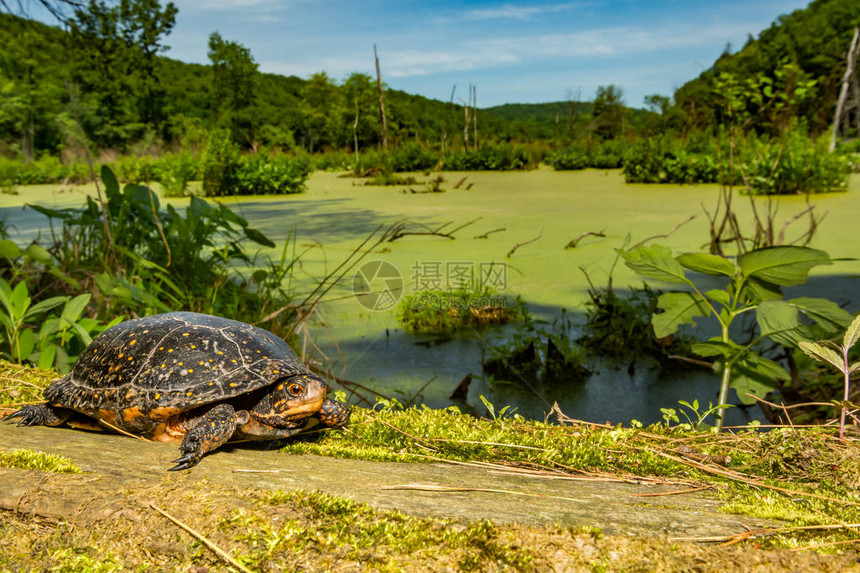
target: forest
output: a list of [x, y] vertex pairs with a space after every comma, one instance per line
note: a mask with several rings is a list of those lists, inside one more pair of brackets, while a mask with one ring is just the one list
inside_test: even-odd
[[[162, 56], [179, 10], [171, 3], [124, 0], [113, 6], [96, 0], [75, 10], [59, 27], [0, 13], [0, 147], [3, 157], [24, 163], [50, 156], [69, 164], [82, 160], [85, 145], [97, 154], [160, 156], [172, 152], [202, 152], [212, 131], [225, 129], [242, 153], [276, 149], [311, 154], [382, 150], [391, 151], [406, 148], [432, 150], [434, 159], [403, 167], [423, 169], [449, 153], [508, 145], [523, 146], [518, 161], [498, 161], [497, 169], [530, 167], [560, 149], [581, 149], [585, 165], [620, 167], [624, 154], [610, 146], [613, 141], [635, 142], [659, 139], [693, 152], [713, 152], [713, 140], [733, 125], [757, 137], [779, 137], [793, 131], [815, 139], [829, 132], [853, 29], [860, 16], [860, 6], [849, 0], [816, 0], [804, 9], [779, 17], [772, 26], [734, 52], [729, 46], [713, 66], [669, 96], [655, 94], [645, 98], [644, 109], [624, 100], [623, 84], [601, 86], [592, 102], [569, 100], [543, 104], [510, 104], [473, 110], [459, 98], [444, 103], [384, 87], [386, 129], [383, 135], [375, 78], [357, 72], [339, 80], [321, 72], [306, 79], [262, 73], [248, 48], [214, 33], [209, 37], [209, 65], [188, 64]], [[842, 118], [841, 138], [855, 140], [860, 128], [860, 94], [856, 78]], [[578, 161], [569, 157], [556, 160], [560, 168], [576, 166]], [[480, 168], [494, 168], [493, 161], [477, 161]], [[349, 157], [334, 161], [345, 168]], [[606, 151], [595, 149], [610, 141]]]

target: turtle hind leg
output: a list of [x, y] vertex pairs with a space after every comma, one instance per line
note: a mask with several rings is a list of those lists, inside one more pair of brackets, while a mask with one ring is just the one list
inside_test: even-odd
[[190, 427], [180, 446], [181, 457], [173, 461], [176, 465], [168, 471], [176, 471], [190, 468], [198, 463], [204, 455], [216, 449], [228, 441], [233, 435], [238, 425], [246, 420], [248, 416], [247, 412], [243, 411], [238, 412], [231, 406], [227, 404], [219, 404], [196, 418], [189, 420]]
[[17, 411], [5, 417], [5, 421], [13, 421], [18, 418], [18, 426], [59, 426], [63, 424], [76, 413], [71, 410], [52, 406], [46, 403], [41, 404], [32, 404], [26, 405]]

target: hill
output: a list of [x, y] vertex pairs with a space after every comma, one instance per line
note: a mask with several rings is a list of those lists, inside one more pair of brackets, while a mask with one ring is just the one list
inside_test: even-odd
[[719, 119], [719, 105], [714, 91], [715, 79], [722, 73], [730, 73], [742, 81], [763, 76], [779, 82], [780, 71], [790, 64], [799, 68], [800, 74], [788, 80], [796, 82], [805, 79], [816, 80], [816, 87], [812, 95], [797, 111], [798, 116], [805, 119], [813, 132], [820, 133], [828, 129], [832, 119], [845, 65], [845, 58], [856, 26], [860, 25], [860, 3], [856, 0], [815, 0], [807, 7], [779, 17], [769, 28], [761, 32], [757, 38], [750, 37], [745, 45], [736, 53], [726, 52], [711, 67], [679, 89], [675, 95], [675, 103], [687, 113], [687, 121], [696, 127], [710, 125]]

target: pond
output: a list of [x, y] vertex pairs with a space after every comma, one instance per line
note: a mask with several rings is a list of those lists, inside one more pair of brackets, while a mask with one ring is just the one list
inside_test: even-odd
[[[450, 222], [448, 229], [473, 221], [450, 238], [415, 235], [384, 244], [366, 256], [366, 262], [388, 262], [402, 281], [404, 296], [427, 284], [427, 280], [452, 281], [466, 273], [492, 269], [496, 288], [507, 295], [522, 297], [534, 317], [550, 321], [561, 315], [563, 308], [574, 322], [582, 322], [584, 303], [588, 300], [586, 272], [596, 286], [606, 285], [616, 254], [629, 234], [634, 242], [667, 232], [693, 215], [694, 219], [660, 241], [678, 253], [701, 250], [707, 243], [709, 226], [705, 209], [714, 210], [718, 186], [627, 185], [619, 171], [558, 172], [544, 168], [527, 172], [445, 173], [444, 193], [411, 193], [404, 186], [366, 187], [358, 180], [326, 172], [313, 173], [305, 194], [282, 197], [229, 198], [224, 201], [278, 243], [293, 235], [302, 262], [294, 286], [303, 293], [345, 259], [376, 227], [402, 221], [434, 228]], [[660, 421], [660, 407], [677, 407], [677, 400], [716, 401], [718, 377], [705, 369], [659, 378], [646, 361], [620, 365], [589, 363], [595, 374], [582, 385], [548, 388], [518, 384], [490, 384], [481, 378], [482, 338], [475, 333], [438, 344], [426, 337], [403, 332], [398, 322], [398, 304], [375, 311], [354, 297], [351, 278], [335, 288], [320, 309], [322, 321], [313, 328], [314, 341], [333, 363], [335, 374], [402, 401], [422, 401], [433, 407], [450, 405], [449, 395], [467, 375], [473, 375], [466, 402], [482, 413], [481, 394], [499, 407], [512, 404], [526, 417], [542, 418], [555, 400], [570, 417], [599, 422]], [[832, 257], [856, 256], [856, 225], [860, 218], [860, 178], [854, 176], [848, 194], [812, 197], [818, 212], [828, 212], [812, 246], [828, 251]], [[19, 196], [0, 196], [0, 214], [19, 243], [46, 232], [46, 219], [21, 205], [28, 202], [57, 206], [80, 204], [87, 187], [58, 192], [59, 185], [21, 188]], [[791, 296], [803, 293], [827, 297], [856, 311], [860, 262], [848, 261], [814, 270], [809, 285], [792, 289]], [[622, 264], [617, 264], [612, 275], [613, 287], [621, 291], [642, 282]], [[807, 206], [801, 196], [779, 198], [779, 224]], [[730, 410], [727, 424], [745, 423], [750, 415], [761, 419], [757, 408]], [[750, 218], [749, 200], [740, 196], [735, 202], [742, 221]], [[564, 249], [569, 241], [589, 231], [602, 233], [605, 237], [588, 236], [572, 249]], [[791, 238], [806, 230], [799, 223], [786, 234]], [[509, 259], [506, 255], [515, 245], [536, 239], [520, 246]], [[188, 200], [170, 200], [180, 207]], [[452, 187], [465, 177], [458, 189]]]

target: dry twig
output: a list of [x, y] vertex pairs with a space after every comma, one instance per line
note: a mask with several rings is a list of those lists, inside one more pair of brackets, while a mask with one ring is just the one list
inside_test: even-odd
[[214, 543], [198, 532], [163, 510], [150, 503], [149, 507], [161, 514], [176, 525], [187, 532], [205, 545], [229, 565], [236, 568], [244, 573], [254, 573]]

